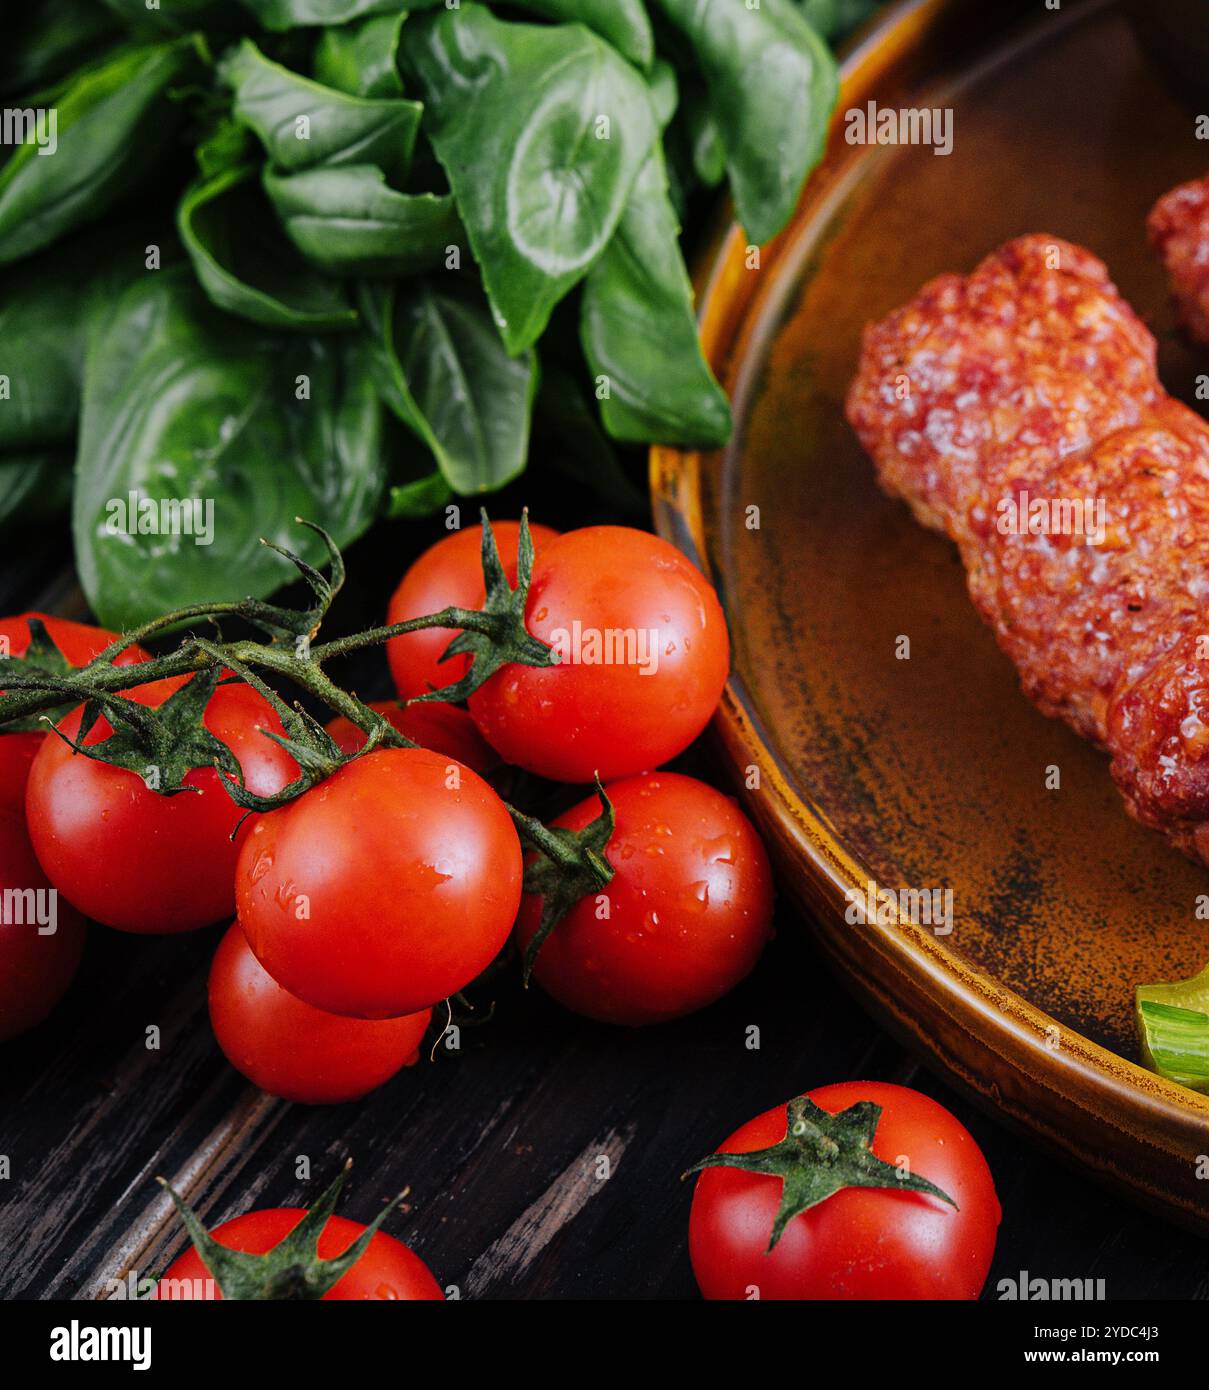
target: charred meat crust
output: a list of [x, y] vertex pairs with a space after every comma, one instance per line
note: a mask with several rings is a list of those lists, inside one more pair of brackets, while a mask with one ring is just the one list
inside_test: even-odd
[[[875, 463], [882, 488], [908, 502], [919, 519], [957, 542], [975, 605], [1021, 673], [1023, 690], [1047, 715], [1058, 717], [1111, 753], [1113, 775], [1134, 817], [1164, 832], [1179, 849], [1209, 864], [1209, 425], [1167, 395], [1156, 375], [1154, 337], [1115, 289], [1103, 264], [1086, 250], [1055, 237], [1036, 234], [1015, 239], [986, 258], [970, 276], [943, 275], [927, 284], [911, 303], [866, 329], [858, 372], [847, 398], [847, 417]], [[1100, 509], [1103, 527], [1096, 535], [1003, 525], [1006, 504], [1018, 497], [1054, 510], [1075, 500]]]

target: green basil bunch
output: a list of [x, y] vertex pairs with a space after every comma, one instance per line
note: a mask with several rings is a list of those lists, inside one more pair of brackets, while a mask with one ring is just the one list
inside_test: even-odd
[[[196, 0], [44, 0], [17, 23], [0, 66], [4, 105], [55, 114], [55, 150], [30, 142], [0, 150], [0, 525], [54, 510], [70, 492], [79, 575], [100, 619], [121, 626], [227, 583], [231, 596], [269, 593], [281, 568], [263, 560], [259, 537], [286, 545], [296, 513], [317, 519], [345, 546], [382, 514], [412, 515], [503, 486], [525, 468], [536, 411], [587, 432], [594, 399], [601, 429], [583, 448], [594, 457], [612, 441], [717, 447], [730, 436], [730, 407], [700, 351], [679, 226], [691, 193], [728, 184], [739, 220], [754, 243], [783, 228], [822, 146], [838, 83], [826, 38], [862, 18], [870, 0]], [[129, 497], [211, 499], [216, 519], [212, 538], [110, 533], [105, 520], [111, 500]]]

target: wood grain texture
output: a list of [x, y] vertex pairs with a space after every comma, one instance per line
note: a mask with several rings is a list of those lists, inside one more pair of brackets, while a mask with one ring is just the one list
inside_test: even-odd
[[[857, 1009], [816, 956], [793, 912], [784, 911], [774, 945], [756, 975], [729, 998], [696, 1018], [648, 1032], [620, 1032], [578, 1020], [510, 980], [501, 985], [495, 1020], [470, 1034], [463, 1055], [410, 1069], [363, 1102], [318, 1110], [261, 1097], [228, 1068], [209, 1035], [201, 1002], [204, 960], [219, 934], [210, 930], [176, 943], [134, 942], [97, 930], [85, 972], [53, 1022], [6, 1053], [0, 1076], [0, 1149], [13, 1164], [0, 1209], [0, 1297], [96, 1297], [131, 1268], [155, 1276], [184, 1246], [153, 1177], [162, 1173], [187, 1192], [210, 1223], [254, 1207], [308, 1201], [350, 1153], [355, 1162], [341, 1210], [366, 1221], [398, 1190], [411, 1190], [388, 1226], [466, 1298], [681, 1298], [695, 1296], [685, 1243], [691, 1188], [679, 1174], [746, 1118], [802, 1089], [844, 1078], [869, 1077], [918, 1086], [954, 1110], [988, 1153], [1005, 1212], [991, 1283], [1024, 1269], [1051, 1277], [1105, 1277], [1110, 1297], [1209, 1297], [1209, 1249], [1055, 1166], [926, 1074]], [[149, 1016], [179, 1021], [159, 1052], [147, 1054], [139, 1034]], [[761, 1028], [760, 1050], [747, 1049], [746, 1029]], [[295, 1176], [300, 1158], [310, 1163], [311, 1181]], [[598, 1178], [600, 1156], [610, 1158], [610, 1177]]]

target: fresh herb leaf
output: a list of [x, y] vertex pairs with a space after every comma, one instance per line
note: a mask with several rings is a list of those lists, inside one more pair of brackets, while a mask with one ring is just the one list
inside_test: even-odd
[[687, 147], [695, 176], [702, 185], [711, 189], [720, 186], [726, 176], [727, 155], [721, 132], [704, 91], [695, 85], [688, 88], [680, 111]]
[[0, 454], [0, 528], [16, 522], [43, 521], [68, 512], [72, 494], [72, 459], [66, 451], [48, 450], [29, 454]]
[[49, 125], [46, 143], [28, 142], [18, 145], [0, 169], [0, 263], [12, 262], [55, 241], [74, 227], [99, 217], [154, 166], [176, 130], [177, 113], [167, 98], [168, 90], [192, 65], [197, 55], [190, 40], [123, 48], [94, 65], [78, 70], [55, 94], [55, 151], [49, 156]]
[[680, 85], [675, 70], [671, 64], [661, 59], [656, 59], [648, 80], [653, 110], [659, 129], [664, 130], [674, 117], [680, 101]]
[[471, 494], [499, 488], [523, 470], [527, 456], [532, 406], [538, 379], [536, 355], [531, 351], [514, 358], [506, 353], [479, 293], [446, 276], [441, 279], [417, 279], [394, 286], [365, 287], [360, 305], [374, 345], [375, 374], [385, 404], [429, 446], [448, 484], [458, 493]]
[[878, 7], [880, 0], [794, 0], [809, 24], [824, 38], [830, 40], [841, 37], [866, 20]]
[[689, 40], [703, 73], [717, 125], [726, 150], [732, 190], [741, 224], [752, 241], [762, 243], [781, 231], [793, 212], [805, 178], [821, 157], [838, 85], [835, 63], [827, 47], [790, 0], [764, 0], [754, 9], [741, 0], [654, 0], [660, 10]]
[[39, 0], [38, 4], [25, 7], [22, 13], [5, 18], [5, 41], [0, 53], [0, 93], [36, 90], [45, 87], [89, 57], [95, 57], [119, 31], [115, 18], [93, 0]]
[[353, 96], [322, 85], [266, 58], [254, 42], [246, 39], [219, 62], [219, 78], [234, 92], [234, 115], [257, 134], [273, 164], [284, 172], [323, 166], [376, 163], [392, 181], [401, 183], [406, 176], [423, 109], [418, 103], [402, 99], [381, 99]]
[[678, 223], [669, 196], [662, 153], [656, 145], [640, 174], [615, 237], [585, 282], [581, 308], [581, 335], [586, 358], [599, 385], [605, 392], [599, 406], [607, 433], [620, 440], [714, 447], [726, 442], [732, 425], [729, 404], [704, 359], [699, 343], [691, 283], [680, 251]]
[[272, 31], [283, 32], [296, 27], [341, 25], [369, 16], [389, 14], [401, 8], [410, 8], [404, 0], [240, 0], [241, 4], [258, 20], [263, 27]]
[[415, 17], [404, 27], [401, 59], [405, 72], [417, 79], [426, 103], [426, 128], [453, 190], [502, 337], [510, 353], [524, 352], [539, 339], [555, 306], [589, 270], [613, 236], [634, 180], [657, 135], [648, 89], [636, 71], [598, 36], [579, 25], [538, 26], [499, 21], [482, 5], [467, 3], [457, 10]]
[[[511, 0], [515, 8], [563, 23], [580, 23], [601, 36], [623, 57], [644, 72], [650, 68], [654, 58], [654, 34], [643, 0]], [[411, 11], [431, 10], [440, 8], [457, 9], [459, 5], [448, 5], [445, 0], [410, 0], [408, 7]]]
[[643, 71], [649, 69], [654, 58], [654, 40], [649, 18], [641, 0], [517, 0], [518, 6], [556, 21], [581, 23], [593, 30], [610, 44], [625, 58]]
[[384, 173], [374, 165], [354, 165], [308, 170], [286, 176], [266, 168], [263, 185], [291, 242], [313, 263], [331, 274], [379, 278], [409, 275], [440, 266], [466, 238], [451, 195], [401, 192], [388, 186]]
[[229, 28], [244, 21], [243, 12], [234, 0], [160, 0], [153, 6], [146, 0], [103, 0], [103, 4], [120, 17], [136, 32], [166, 31], [181, 34], [208, 27]]
[[314, 270], [285, 237], [260, 187], [255, 166], [229, 168], [195, 183], [183, 197], [178, 212], [178, 230], [200, 284], [214, 305], [240, 318], [269, 327], [320, 331], [353, 328], [358, 317], [341, 285]]
[[409, 483], [391, 486], [386, 514], [392, 519], [415, 519], [430, 516], [450, 502], [454, 495], [443, 475], [437, 471]]
[[357, 24], [324, 29], [316, 48], [313, 63], [314, 78], [323, 85], [351, 95], [373, 98], [395, 98], [403, 96], [404, 90], [398, 63], [398, 48], [401, 29], [409, 14], [401, 9], [397, 13], [371, 17]]
[[0, 283], [0, 377], [6, 378], [7, 396], [0, 408], [0, 450], [23, 449], [33, 446], [66, 445], [74, 441], [78, 422], [81, 381], [85, 352], [99, 315], [107, 311], [119, 292], [143, 269], [143, 249], [128, 228], [115, 228], [104, 237], [82, 233], [65, 244], [5, 273]]
[[[163, 610], [205, 599], [269, 594], [286, 579], [276, 555], [260, 543], [262, 537], [284, 547], [296, 537], [295, 517], [308, 515], [344, 544], [365, 531], [380, 505], [385, 481], [381, 444], [381, 409], [360, 335], [317, 336], [269, 332], [215, 312], [185, 265], [136, 282], [113, 307], [111, 319], [93, 340], [86, 362], [73, 524], [81, 583], [100, 621], [121, 630]], [[192, 499], [213, 504], [211, 543], [201, 545], [182, 527], [176, 533], [110, 534], [108, 522], [132, 491], [153, 502]], [[303, 556], [318, 563], [327, 553], [321, 539], [307, 535]]]

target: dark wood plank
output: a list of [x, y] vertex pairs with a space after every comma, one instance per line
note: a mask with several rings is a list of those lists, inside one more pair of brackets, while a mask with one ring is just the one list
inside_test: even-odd
[[[958, 1112], [982, 1144], [996, 1174], [1005, 1214], [992, 1282], [1022, 1269], [1054, 1277], [1106, 1277], [1111, 1297], [1204, 1297], [1209, 1286], [1209, 1250], [1066, 1172], [951, 1094], [859, 1014], [820, 967], [798, 925], [787, 919], [759, 975], [705, 1015], [657, 1030], [624, 1034], [576, 1020], [539, 996], [523, 996], [513, 980], [502, 987], [495, 1021], [474, 1033], [464, 1055], [413, 1068], [359, 1104], [315, 1110], [260, 1098], [227, 1068], [208, 1036], [203, 1014], [201, 968], [183, 971], [174, 989], [154, 946], [109, 936], [66, 1009], [78, 1023], [69, 1037], [29, 1037], [0, 1078], [3, 1148], [13, 1162], [12, 1189], [0, 1216], [3, 1296], [96, 1296], [131, 1266], [155, 1274], [183, 1246], [180, 1230], [152, 1179], [161, 1172], [195, 1195], [208, 1220], [219, 1221], [251, 1206], [302, 1203], [352, 1154], [356, 1162], [343, 1210], [368, 1220], [393, 1193], [411, 1188], [404, 1208], [389, 1225], [429, 1260], [441, 1279], [469, 1297], [683, 1297], [694, 1292], [684, 1246], [690, 1189], [678, 1175], [743, 1119], [803, 1088], [843, 1077], [867, 1076], [915, 1084]], [[139, 1035], [148, 1017], [163, 1019], [165, 1043], [160, 1053], [146, 1053]], [[764, 1032], [759, 1053], [744, 1047], [745, 1030], [754, 1023]], [[214, 934], [204, 933], [187, 948], [203, 958]], [[611, 1176], [597, 1176], [600, 1155], [611, 1159]], [[113, 1029], [115, 1001], [130, 1025]], [[310, 1164], [311, 1181], [296, 1177], [302, 1158]]]

